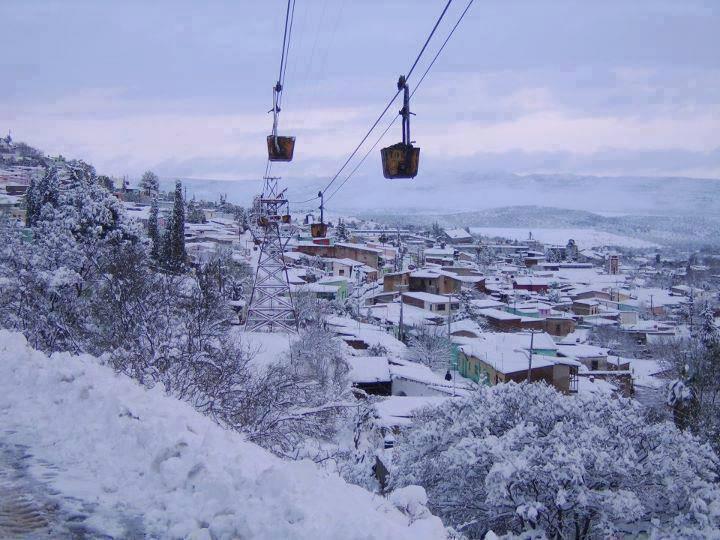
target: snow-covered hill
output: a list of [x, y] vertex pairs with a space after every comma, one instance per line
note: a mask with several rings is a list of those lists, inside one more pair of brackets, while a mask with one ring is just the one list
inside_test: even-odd
[[200, 538], [394, 538], [444, 538], [444, 530], [439, 518], [410, 519], [386, 500], [320, 470], [311, 462], [286, 462], [249, 443], [238, 434], [223, 429], [185, 404], [166, 396], [160, 388], [146, 390], [128, 378], [120, 376], [91, 356], [45, 355], [31, 349], [21, 335], [0, 330], [0, 449], [20, 449], [27, 485], [45, 494], [56, 510], [46, 510], [45, 521], [52, 531], [54, 516], [65, 515], [68, 520], [83, 520], [86, 530], [115, 537]]

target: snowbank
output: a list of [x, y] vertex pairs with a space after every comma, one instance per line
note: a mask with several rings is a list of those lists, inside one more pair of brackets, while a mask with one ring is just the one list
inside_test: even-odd
[[234, 433], [224, 430], [183, 403], [168, 397], [158, 388], [147, 391], [128, 378], [119, 376], [92, 357], [57, 354], [49, 357], [28, 347], [24, 337], [0, 330], [0, 443], [26, 446], [37, 468], [47, 461], [57, 472], [49, 482], [52, 488], [66, 498], [81, 499], [94, 509], [88, 525], [113, 537], [127, 536], [126, 524], [117, 516], [134, 516], [145, 536], [171, 538], [414, 538], [444, 538], [444, 530], [438, 517], [401, 514], [390, 502], [317, 469], [311, 462], [283, 462]]

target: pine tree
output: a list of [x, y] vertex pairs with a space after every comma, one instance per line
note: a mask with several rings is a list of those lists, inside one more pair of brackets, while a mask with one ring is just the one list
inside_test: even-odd
[[150, 195], [159, 191], [159, 178], [154, 172], [150, 171], [146, 171], [141, 178], [140, 185], [142, 189], [146, 195]]
[[181, 181], [176, 181], [173, 210], [169, 238], [169, 258], [168, 262], [170, 267], [175, 270], [179, 269], [184, 265], [186, 258], [184, 231], [185, 227], [185, 205], [183, 197]]
[[152, 246], [151, 255], [153, 259], [158, 260], [160, 255], [160, 234], [158, 222], [158, 214], [159, 210], [158, 205], [158, 197], [156, 193], [152, 199], [148, 225], [148, 233], [150, 240], [151, 238]]
[[347, 239], [347, 230], [344, 222], [341, 218], [340, 220], [339, 218], [336, 233], [338, 240], [342, 241], [346, 241]]
[[39, 210], [36, 203], [37, 197], [37, 187], [35, 178], [33, 177], [26, 193], [25, 200], [26, 217], [25, 219], [27, 228], [28, 227], [32, 226], [36, 219]]

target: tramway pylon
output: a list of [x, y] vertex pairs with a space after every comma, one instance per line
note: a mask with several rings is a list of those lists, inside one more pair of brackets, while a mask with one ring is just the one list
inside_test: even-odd
[[254, 202], [251, 230], [255, 239], [260, 245], [259, 259], [245, 324], [245, 331], [286, 332], [297, 332], [297, 320], [289, 284], [288, 275], [283, 253], [287, 236], [282, 225], [289, 225], [290, 221], [288, 202], [284, 194], [285, 190], [278, 192], [278, 177], [265, 177], [262, 194]]

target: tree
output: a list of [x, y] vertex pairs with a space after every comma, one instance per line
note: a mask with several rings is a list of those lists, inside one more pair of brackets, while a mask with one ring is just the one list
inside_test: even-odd
[[161, 246], [161, 240], [158, 220], [159, 216], [159, 207], [157, 194], [154, 194], [151, 201], [151, 205], [148, 223], [148, 235], [152, 243], [151, 254], [153, 259], [158, 260], [160, 256]]
[[243, 233], [249, 229], [248, 214], [245, 208], [241, 206], [235, 208], [234, 214], [235, 220], [238, 224], [240, 233]]
[[109, 191], [114, 191], [114, 184], [113, 180], [109, 177], [105, 175], [99, 175], [97, 179], [99, 184], [106, 188]]
[[440, 226], [438, 222], [433, 222], [431, 229], [431, 236], [437, 239], [443, 237], [444, 233], [444, 229]]
[[675, 378], [669, 385], [667, 400], [668, 405], [672, 407], [674, 421], [679, 428], [688, 430], [710, 443], [716, 451], [720, 453], [720, 336], [714, 324], [712, 310], [706, 307], [702, 312], [698, 330], [693, 337], [663, 343], [660, 349], [666, 368], [674, 374]]
[[119, 261], [126, 265], [147, 249], [138, 224], [127, 218], [121, 203], [100, 184], [92, 167], [80, 161], [53, 160], [43, 177], [29, 188], [27, 195], [29, 207], [27, 221], [32, 230], [33, 242], [24, 242], [9, 230], [3, 239], [0, 260], [0, 281], [7, 280], [8, 286], [0, 290], [0, 326], [23, 331], [31, 344], [36, 348], [47, 351], [59, 350], [86, 351], [84, 344], [99, 330], [91, 316], [94, 293], [103, 282], [113, 277], [109, 269]]
[[185, 205], [183, 197], [181, 181], [176, 181], [173, 203], [173, 209], [172, 216], [167, 226], [164, 241], [166, 256], [166, 263], [169, 269], [176, 271], [180, 270], [185, 264], [187, 257], [185, 249], [185, 239], [184, 235], [185, 225]]
[[433, 369], [449, 369], [453, 353], [452, 344], [444, 327], [422, 325], [414, 328], [411, 335], [408, 348], [406, 354], [408, 360], [426, 365]]
[[347, 241], [348, 239], [347, 233], [347, 229], [344, 221], [339, 217], [338, 224], [336, 230], [336, 236], [339, 241]]
[[712, 451], [693, 437], [684, 434], [669, 423], [649, 424], [640, 405], [634, 401], [587, 394], [564, 396], [545, 384], [505, 384], [481, 388], [468, 398], [450, 399], [435, 409], [428, 409], [416, 416], [412, 428], [402, 433], [396, 444], [396, 460], [390, 485], [394, 488], [417, 484], [427, 489], [430, 509], [450, 526], [471, 538], [483, 538], [490, 529], [498, 534], [520, 535], [524, 538], [566, 538], [583, 539], [643, 535], [662, 537], [700, 538], [715, 534], [720, 526], [720, 515], [715, 509], [720, 502], [717, 472], [718, 460]]
[[159, 179], [157, 175], [153, 172], [148, 170], [141, 176], [140, 186], [144, 193], [149, 196], [154, 193], [159, 193]]
[[206, 223], [207, 220], [203, 211], [193, 198], [188, 202], [187, 207], [187, 223]]

